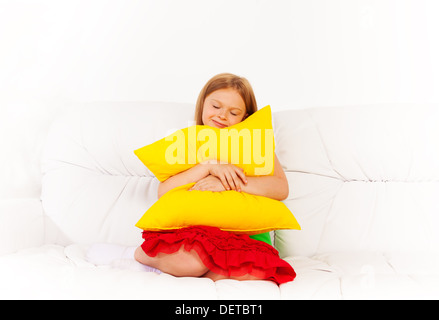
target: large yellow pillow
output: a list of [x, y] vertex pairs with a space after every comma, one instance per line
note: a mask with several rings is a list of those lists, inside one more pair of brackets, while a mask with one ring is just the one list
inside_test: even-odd
[[236, 125], [221, 129], [202, 125], [195, 125], [184, 129], [178, 130], [172, 134], [151, 144], [134, 151], [136, 155], [151, 172], [162, 182], [172, 176], [188, 169], [199, 163], [209, 160], [217, 160], [234, 164], [243, 169], [245, 175], [250, 176], [272, 175], [274, 171], [274, 136], [272, 126], [271, 108], [267, 105]]
[[172, 230], [197, 225], [217, 227], [225, 231], [248, 234], [250, 235], [280, 229], [300, 229], [300, 226], [293, 215], [283, 202], [264, 197], [231, 190], [219, 192], [190, 190], [194, 183], [178, 187], [167, 192], [153, 205], [149, 209], [136, 224], [138, 228], [148, 231], [157, 231]]

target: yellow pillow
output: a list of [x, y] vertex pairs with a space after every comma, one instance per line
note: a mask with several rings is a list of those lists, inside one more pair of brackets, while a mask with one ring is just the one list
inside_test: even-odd
[[234, 164], [244, 170], [246, 176], [274, 175], [274, 138], [270, 105], [266, 106], [236, 125], [221, 129], [202, 125], [197, 125], [179, 130], [170, 135], [151, 144], [134, 151], [136, 155], [151, 172], [162, 182], [174, 175], [191, 168], [197, 164], [209, 160], [217, 160]]
[[149, 209], [136, 224], [138, 228], [148, 231], [157, 231], [172, 230], [197, 225], [217, 227], [225, 231], [248, 234], [250, 235], [280, 229], [300, 229], [300, 226], [291, 212], [283, 202], [264, 197], [231, 190], [220, 192], [189, 190], [195, 183], [191, 183], [171, 190], [165, 194], [153, 205]]

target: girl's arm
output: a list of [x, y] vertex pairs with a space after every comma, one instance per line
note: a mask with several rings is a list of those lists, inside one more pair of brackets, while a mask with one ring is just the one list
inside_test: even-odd
[[288, 197], [289, 191], [288, 181], [279, 161], [276, 155], [275, 157], [274, 168], [274, 172], [273, 176], [247, 177], [247, 184], [243, 185], [241, 191], [251, 194], [263, 196], [277, 200], [284, 200]]
[[158, 199], [168, 191], [174, 188], [187, 184], [194, 182], [197, 182], [202, 179], [209, 175], [209, 166], [205, 164], [199, 164], [187, 170], [175, 175], [160, 183], [158, 189]]
[[[278, 200], [283, 200], [287, 198], [289, 191], [288, 183], [284, 172], [279, 161], [275, 155], [274, 172], [273, 176], [249, 177], [244, 176], [243, 180], [240, 174], [239, 179], [235, 177], [234, 182], [237, 188], [233, 190], [242, 191], [251, 194], [263, 196]], [[222, 167], [214, 167], [208, 171], [211, 173], [206, 177], [198, 181], [191, 190], [212, 191], [223, 191], [230, 186], [218, 177], [222, 175], [216, 172]], [[232, 168], [236, 167], [232, 165], [227, 165]], [[237, 171], [238, 174], [241, 172]]]
[[240, 191], [242, 183], [246, 183], [246, 178], [242, 169], [230, 164], [220, 163], [208, 161], [197, 165], [187, 170], [173, 176], [164, 181], [159, 184], [158, 193], [159, 198], [171, 189], [194, 182], [198, 182], [210, 175], [216, 176], [221, 182], [226, 190], [238, 190]]

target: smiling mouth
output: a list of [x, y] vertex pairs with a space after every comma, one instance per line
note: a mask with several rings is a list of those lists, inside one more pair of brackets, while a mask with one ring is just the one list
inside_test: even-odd
[[219, 128], [224, 128], [228, 126], [226, 125], [225, 125], [216, 121], [212, 119], [212, 121], [215, 125], [215, 126]]

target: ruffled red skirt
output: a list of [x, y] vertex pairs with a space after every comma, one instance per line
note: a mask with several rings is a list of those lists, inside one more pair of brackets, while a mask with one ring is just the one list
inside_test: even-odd
[[144, 241], [141, 246], [144, 252], [149, 256], [154, 257], [159, 253], [163, 253], [170, 254], [176, 252], [183, 246], [186, 251], [195, 250], [206, 267], [214, 273], [229, 277], [234, 276], [238, 277], [249, 274], [261, 279], [274, 281], [275, 283], [280, 284], [294, 280], [296, 273], [290, 264], [280, 258], [277, 250], [271, 246], [264, 242], [252, 239], [246, 235], [239, 235], [220, 230], [219, 228], [203, 226], [195, 226], [169, 231], [152, 232], [148, 231], [143, 231], [143, 237]]

